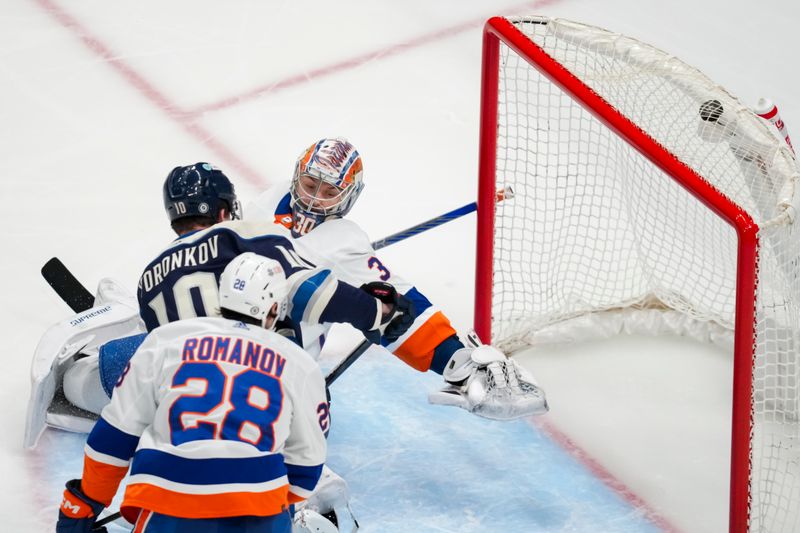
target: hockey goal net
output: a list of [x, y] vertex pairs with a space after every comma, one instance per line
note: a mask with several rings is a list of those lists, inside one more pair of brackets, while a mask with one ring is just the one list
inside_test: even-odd
[[[539, 17], [490, 19], [485, 28], [482, 98], [475, 325], [478, 335], [509, 352], [556, 334], [571, 338], [599, 331], [630, 331], [642, 323], [658, 333], [675, 333], [731, 345], [734, 359], [729, 531], [800, 531], [800, 363], [800, 234], [794, 219], [800, 198], [797, 167], [793, 153], [766, 123], [696, 69], [642, 42], [582, 24]], [[512, 199], [495, 203], [496, 188], [511, 186], [515, 192]]]

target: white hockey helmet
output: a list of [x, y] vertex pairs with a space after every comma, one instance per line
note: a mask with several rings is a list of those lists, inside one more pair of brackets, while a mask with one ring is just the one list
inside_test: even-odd
[[[324, 138], [309, 146], [297, 159], [290, 191], [293, 208], [305, 214], [320, 217], [343, 217], [350, 211], [363, 188], [363, 163], [360, 154], [350, 142], [342, 138]], [[304, 177], [314, 179], [303, 181]]]
[[220, 278], [220, 286], [219, 295], [221, 308], [227, 309], [259, 320], [263, 324], [274, 304], [278, 304], [278, 319], [285, 317], [288, 305], [287, 298], [289, 291], [289, 286], [282, 266], [275, 260], [261, 256], [251, 252], [247, 252], [237, 256], [225, 268]]

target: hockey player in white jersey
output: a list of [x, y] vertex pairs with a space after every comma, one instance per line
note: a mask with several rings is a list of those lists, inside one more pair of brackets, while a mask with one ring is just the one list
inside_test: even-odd
[[[365, 232], [354, 222], [345, 218], [364, 187], [362, 158], [353, 145], [342, 138], [325, 138], [311, 145], [297, 159], [292, 182], [269, 189], [247, 208], [249, 220], [256, 217], [272, 221], [292, 237], [296, 250], [317, 264], [331, 269], [338, 278], [355, 286], [378, 280], [389, 282], [414, 304], [417, 315], [412, 325], [398, 338], [382, 338], [382, 344], [408, 365], [420, 371], [432, 371], [442, 375], [446, 383], [444, 389], [429, 396], [431, 403], [459, 406], [481, 416], [496, 419], [510, 419], [545, 413], [548, 409], [544, 392], [530, 374], [494, 347], [482, 345], [474, 335], [468, 335], [466, 348], [442, 311], [436, 308], [414, 285], [401, 278], [377, 256]], [[328, 326], [304, 328], [305, 347], [312, 353], [319, 349], [318, 340], [323, 338]]]
[[326, 456], [325, 434], [330, 424], [324, 380], [316, 363], [302, 348], [272, 330], [278, 318], [286, 314], [288, 286], [280, 263], [248, 252], [230, 262], [221, 276], [219, 294], [223, 318], [202, 317], [178, 321], [153, 330], [137, 351], [116, 384], [114, 394], [88, 438], [82, 479], [68, 481], [56, 529], [57, 533], [89, 533], [103, 508], [109, 505], [125, 473], [131, 469], [120, 512], [139, 532], [208, 532], [235, 531], [255, 533], [291, 532], [290, 505], [307, 499], [317, 484]]

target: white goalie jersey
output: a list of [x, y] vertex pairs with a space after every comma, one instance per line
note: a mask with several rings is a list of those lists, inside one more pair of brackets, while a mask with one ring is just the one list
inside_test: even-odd
[[[414, 302], [417, 317], [406, 333], [385, 347], [407, 364], [418, 370], [426, 371], [430, 368], [435, 349], [442, 341], [457, 334], [445, 315], [409, 282], [398, 276], [378, 258], [367, 235], [359, 225], [348, 219], [334, 218], [316, 226], [313, 230], [298, 238], [293, 238], [290, 230], [292, 223], [291, 208], [289, 204], [289, 182], [266, 191], [245, 208], [245, 217], [250, 220], [268, 220], [274, 223], [276, 232], [281, 231], [292, 243], [300, 255], [312, 261], [318, 266], [330, 269], [337, 278], [354, 286], [375, 281], [384, 281], [393, 285], [401, 293]], [[328, 330], [324, 326], [303, 329], [304, 346], [313, 354], [320, 349], [317, 340]]]

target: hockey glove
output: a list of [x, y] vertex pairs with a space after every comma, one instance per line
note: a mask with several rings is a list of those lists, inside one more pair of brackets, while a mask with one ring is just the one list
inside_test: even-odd
[[385, 304], [389, 305], [389, 310], [382, 316], [381, 327], [383, 338], [389, 343], [394, 342], [410, 328], [416, 317], [416, 313], [413, 302], [401, 294], [398, 294], [395, 288], [391, 284], [376, 281], [362, 285], [360, 288]]
[[443, 376], [448, 384], [445, 388], [429, 395], [429, 403], [456, 406], [483, 417], [496, 420], [509, 420], [546, 413], [549, 409], [544, 392], [529, 373], [492, 346], [483, 345], [475, 347], [467, 347], [456, 351], [446, 366]]
[[56, 525], [56, 533], [87, 533], [96, 532], [107, 533], [107, 529], [103, 527], [95, 530], [93, 527], [100, 513], [105, 506], [85, 495], [81, 488], [81, 479], [74, 479], [67, 482]]

